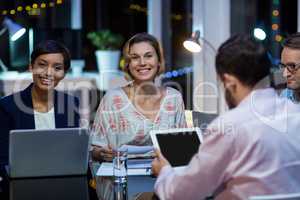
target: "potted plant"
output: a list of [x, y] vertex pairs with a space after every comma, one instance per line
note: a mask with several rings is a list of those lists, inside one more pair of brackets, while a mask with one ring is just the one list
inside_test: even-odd
[[114, 33], [109, 30], [98, 30], [100, 31], [95, 31], [87, 33], [87, 37], [91, 42], [97, 49], [95, 53], [97, 61], [98, 69], [100, 73], [115, 70], [115, 71], [119, 68], [120, 50], [123, 42], [123, 38], [122, 35]]

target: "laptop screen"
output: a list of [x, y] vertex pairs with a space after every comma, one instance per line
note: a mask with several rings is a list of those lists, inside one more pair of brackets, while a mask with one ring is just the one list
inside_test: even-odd
[[191, 131], [189, 132], [181, 132], [166, 134], [156, 134], [158, 144], [160, 148], [161, 152], [164, 156], [170, 163], [172, 167], [183, 166], [187, 165], [193, 156], [193, 155], [197, 153], [200, 145], [201, 143], [198, 136], [196, 131]]

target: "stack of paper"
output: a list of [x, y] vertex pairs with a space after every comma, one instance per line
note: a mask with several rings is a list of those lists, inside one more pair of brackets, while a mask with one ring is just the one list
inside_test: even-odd
[[118, 149], [123, 150], [127, 150], [127, 153], [130, 154], [143, 154], [147, 153], [151, 151], [153, 151], [153, 146], [143, 146], [127, 145], [123, 145]]
[[[149, 161], [147, 162], [138, 162], [134, 164], [134, 162], [128, 164], [127, 174], [128, 176], [141, 175], [151, 175], [151, 162], [149, 165]], [[99, 176], [113, 176], [113, 163], [109, 162], [103, 162], [99, 168], [96, 175]]]
[[142, 146], [126, 145], [122, 145], [120, 148], [120, 150], [127, 150], [128, 155], [128, 159], [132, 159], [137, 158], [141, 159], [142, 158], [152, 158], [153, 156], [153, 146]]
[[152, 159], [130, 159], [127, 161], [127, 165], [128, 169], [150, 169], [148, 168], [152, 169], [151, 168]]
[[[127, 175], [131, 176], [134, 175], [150, 175], [151, 173], [151, 165], [152, 159], [150, 159], [152, 156], [153, 150], [153, 146], [140, 146], [126, 145], [122, 145], [119, 150], [127, 150], [128, 155], [127, 168]], [[113, 163], [107, 162], [103, 162], [99, 168], [96, 175], [99, 176], [113, 176]], [[138, 159], [131, 159], [133, 158], [140, 158]]]

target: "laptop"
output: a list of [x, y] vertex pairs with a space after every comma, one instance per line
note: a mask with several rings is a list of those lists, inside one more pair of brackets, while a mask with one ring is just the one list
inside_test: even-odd
[[175, 170], [184, 169], [188, 165], [191, 159], [198, 151], [199, 147], [203, 141], [203, 139], [200, 128], [196, 127], [194, 128], [184, 128], [176, 129], [158, 130], [154, 130], [150, 131], [151, 138], [154, 148], [159, 149], [164, 156], [170, 163], [170, 164]]
[[88, 165], [88, 149], [89, 137], [86, 129], [76, 128], [61, 128], [63, 129], [35, 130], [11, 130], [9, 138], [9, 158], [8, 175], [12, 178], [39, 177], [72, 175], [81, 175], [86, 174]]

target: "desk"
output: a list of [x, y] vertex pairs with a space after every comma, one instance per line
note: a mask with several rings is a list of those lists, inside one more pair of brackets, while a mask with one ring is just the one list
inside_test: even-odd
[[[134, 197], [138, 196], [138, 194], [147, 192], [149, 193], [153, 192], [153, 190], [156, 179], [149, 176], [128, 176], [127, 187], [127, 191], [128, 199], [137, 199]], [[99, 199], [100, 200], [114, 200], [114, 194], [116, 187], [114, 184], [113, 179], [112, 177], [96, 177], [96, 189]], [[95, 162], [92, 164], [91, 171], [94, 177], [96, 173], [101, 164]], [[146, 198], [143, 200], [149, 200], [153, 198], [151, 198]]]
[[[8, 185], [4, 187], [4, 182], [1, 186], [0, 197], [1, 200], [70, 200], [110, 200], [110, 199], [114, 200], [113, 191], [110, 194], [106, 193], [100, 193], [89, 186], [87, 182], [87, 178], [84, 176], [80, 176], [78, 177], [65, 177], [51, 178], [29, 179], [21, 179], [11, 180], [5, 183]], [[136, 199], [133, 197], [138, 196], [139, 191], [131, 195], [129, 189], [136, 190], [144, 183], [140, 177], [136, 177], [139, 182], [139, 184], [132, 187], [133, 183], [129, 177], [128, 186], [128, 199]], [[147, 199], [152, 200], [151, 193], [149, 193]], [[103, 195], [107, 195], [104, 197]], [[143, 199], [146, 200], [146, 198]]]
[[[156, 179], [149, 176], [130, 176], [128, 177], [127, 186], [127, 193], [128, 199], [136, 199], [136, 198], [140, 193], [149, 192], [149, 193], [153, 191], [154, 184]], [[96, 180], [97, 184], [96, 189], [99, 199], [100, 200], [115, 200], [114, 197], [115, 192], [117, 189], [115, 184], [114, 186], [113, 178], [111, 177], [97, 177]]]
[[[88, 180], [86, 176], [66, 177], [41, 178], [27, 179], [21, 179], [9, 180], [6, 176], [3, 171], [0, 175], [3, 179], [0, 183], [0, 200], [41, 200], [39, 199], [47, 200], [66, 200], [70, 199], [75, 200], [114, 200], [114, 188], [112, 178], [106, 177], [97, 177], [96, 180], [97, 185], [95, 190], [88, 184]], [[128, 199], [130, 200], [142, 192], [149, 192], [147, 196], [144, 200], [152, 200], [152, 193], [155, 179], [148, 176], [129, 176], [127, 185]]]
[[0, 199], [3, 200], [66, 200], [98, 200], [97, 195], [94, 189], [89, 187], [88, 182], [86, 176], [74, 176], [72, 177], [60, 177], [44, 178], [26, 179], [22, 179], [8, 180], [8, 178], [4, 178], [4, 180], [0, 182]]

